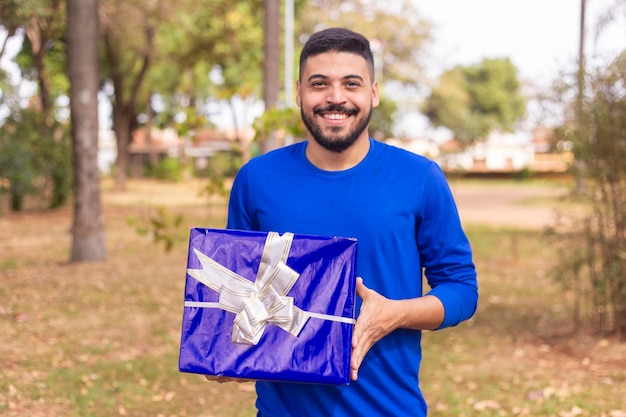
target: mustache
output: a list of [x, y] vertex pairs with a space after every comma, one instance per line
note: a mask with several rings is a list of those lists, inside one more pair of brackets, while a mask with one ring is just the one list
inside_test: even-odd
[[332, 112], [343, 113], [347, 114], [354, 115], [358, 113], [358, 109], [354, 108], [349, 108], [343, 105], [331, 104], [329, 105], [321, 108], [317, 108], [314, 110], [314, 114], [327, 113]]

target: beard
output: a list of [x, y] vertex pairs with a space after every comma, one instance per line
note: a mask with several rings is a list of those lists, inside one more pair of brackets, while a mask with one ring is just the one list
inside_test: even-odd
[[314, 119], [315, 115], [324, 112], [339, 112], [354, 115], [358, 114], [358, 111], [354, 109], [349, 109], [343, 106], [332, 104], [324, 108], [314, 110], [312, 116], [305, 114], [301, 106], [301, 117], [307, 129], [311, 134], [316, 142], [326, 150], [337, 153], [341, 153], [352, 146], [357, 140], [364, 130], [368, 127], [372, 114], [372, 107], [370, 107], [368, 113], [356, 120], [356, 125], [353, 130], [342, 136], [339, 133], [342, 127], [330, 127], [331, 135], [325, 135], [320, 126]]

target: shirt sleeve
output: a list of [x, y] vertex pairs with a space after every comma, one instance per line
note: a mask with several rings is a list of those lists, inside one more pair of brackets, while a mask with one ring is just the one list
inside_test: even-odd
[[234, 180], [230, 195], [228, 207], [227, 229], [248, 230], [258, 230], [258, 227], [251, 212], [250, 197], [249, 191], [250, 187], [249, 180], [249, 167], [245, 164], [238, 172]]
[[433, 162], [431, 167], [430, 174], [425, 181], [423, 200], [423, 210], [417, 230], [417, 240], [426, 279], [431, 289], [428, 294], [438, 297], [444, 306], [445, 316], [439, 329], [456, 325], [465, 320], [469, 319], [476, 311], [478, 299], [477, 274], [473, 260], [470, 244], [462, 227], [455, 201], [445, 176], [437, 164]]

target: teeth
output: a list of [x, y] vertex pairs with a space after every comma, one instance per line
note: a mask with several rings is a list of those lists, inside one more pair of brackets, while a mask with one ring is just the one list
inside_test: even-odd
[[324, 118], [330, 119], [333, 120], [340, 120], [347, 119], [348, 117], [348, 115], [344, 114], [340, 113], [342, 114], [324, 114]]

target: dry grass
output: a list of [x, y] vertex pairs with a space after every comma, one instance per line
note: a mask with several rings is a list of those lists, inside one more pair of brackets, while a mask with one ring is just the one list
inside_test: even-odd
[[[199, 376], [176, 371], [185, 272], [187, 228], [194, 226], [223, 227], [225, 219], [224, 199], [201, 196], [202, 183], [171, 184], [132, 180], [127, 193], [114, 193], [107, 182], [103, 184], [108, 260], [100, 263], [69, 264], [71, 212], [67, 209], [50, 212], [0, 213], [0, 416], [254, 416], [253, 384], [211, 384]], [[538, 230], [506, 230], [471, 223], [467, 228], [476, 251], [476, 262], [480, 272], [481, 302], [477, 317], [457, 328], [425, 334], [425, 361], [422, 374], [424, 390], [431, 405], [433, 416], [626, 416], [626, 346], [607, 339], [575, 337], [569, 333], [569, 299], [551, 282], [548, 271], [553, 260]], [[167, 253], [148, 236], [139, 234], [128, 220], [145, 221], [160, 206], [167, 206], [168, 213], [185, 215], [184, 225], [172, 251]]]

